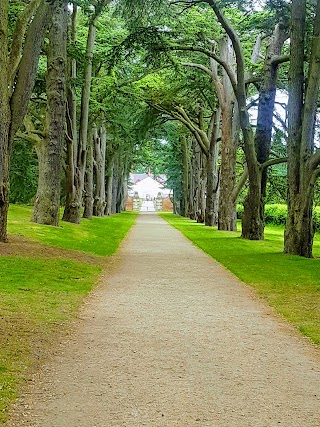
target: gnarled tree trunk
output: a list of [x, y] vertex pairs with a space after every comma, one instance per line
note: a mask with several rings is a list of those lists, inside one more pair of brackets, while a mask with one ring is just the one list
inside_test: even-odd
[[[80, 114], [80, 120], [79, 137], [77, 136], [76, 127], [76, 115], [74, 111], [76, 107], [75, 100], [75, 94], [73, 89], [69, 89], [69, 110], [71, 114], [67, 118], [70, 123], [68, 129], [73, 132], [68, 137], [70, 146], [67, 160], [66, 171], [67, 175], [66, 180], [67, 183], [66, 188], [66, 203], [63, 216], [63, 220], [75, 223], [80, 223], [81, 209], [83, 200], [84, 182], [86, 166], [86, 159], [89, 116], [89, 106], [91, 90], [92, 76], [92, 71], [93, 51], [95, 42], [96, 26], [99, 14], [95, 14], [93, 19], [90, 21], [87, 39], [86, 54], [86, 62], [84, 70], [82, 92]], [[73, 79], [76, 72], [76, 65], [74, 62], [71, 66], [71, 76]], [[73, 43], [76, 37], [75, 32], [75, 19], [74, 17], [72, 29], [74, 33], [72, 37]], [[76, 6], [74, 7], [74, 15], [75, 17]]]
[[232, 103], [227, 102], [223, 105], [222, 112], [222, 122], [221, 127], [222, 131], [221, 140], [222, 140], [221, 147], [221, 158], [220, 181], [219, 213], [218, 216], [218, 229], [228, 231], [236, 231], [236, 209], [235, 202], [233, 198], [233, 193], [235, 185], [236, 171], [236, 153], [237, 147], [233, 135], [233, 107]]
[[320, 0], [316, 2], [313, 26], [313, 36], [311, 46], [311, 52], [309, 60], [308, 77], [305, 82], [305, 37], [306, 15], [306, 3], [296, 0], [292, 0], [291, 20], [292, 22], [290, 42], [289, 98], [288, 107], [288, 215], [285, 232], [285, 242], [284, 249], [285, 253], [299, 255], [306, 257], [312, 257], [312, 251], [314, 231], [312, 221], [312, 207], [315, 182], [320, 173], [319, 165], [320, 161], [320, 151], [315, 149], [314, 138], [314, 129], [319, 97], [320, 81]]
[[7, 242], [7, 219], [9, 203], [9, 174], [11, 146], [15, 135], [23, 121], [31, 95], [37, 70], [37, 66], [45, 32], [50, 21], [52, 10], [52, 6], [47, 3], [36, 0], [31, 1], [17, 22], [10, 48], [8, 34], [8, 22], [9, 4], [8, 0], [1, 0], [0, 5], [0, 127], [0, 242]]
[[[287, 37], [286, 29], [280, 25], [276, 25], [267, 50], [264, 64], [263, 77], [259, 90], [259, 99], [257, 125], [255, 135], [255, 143], [258, 164], [262, 164], [269, 160], [271, 145], [273, 120], [278, 71], [278, 63], [272, 60], [280, 54], [283, 44]], [[250, 187], [253, 187], [249, 191], [244, 203], [243, 223], [242, 225], [243, 229], [242, 233], [243, 237], [255, 240], [259, 240], [264, 238], [264, 210], [267, 181], [267, 168], [259, 169], [251, 167], [253, 171], [250, 176]]]
[[1, 73], [0, 84], [0, 242], [7, 242], [7, 219], [9, 203], [9, 187], [10, 183], [9, 178], [9, 130], [11, 118], [11, 113], [9, 103], [9, 94], [8, 81], [6, 77], [8, 74], [8, 40], [7, 36], [8, 26], [8, 1], [3, 1], [0, 5], [0, 69]]
[[188, 217], [189, 211], [189, 161], [190, 163], [189, 144], [187, 138], [184, 136], [182, 136], [181, 139], [182, 164], [182, 203], [181, 210], [180, 214], [183, 216]]
[[107, 151], [106, 160], [106, 174], [105, 178], [106, 184], [105, 186], [106, 190], [106, 198], [105, 215], [110, 216], [112, 213], [112, 198], [113, 186], [114, 164], [114, 153], [113, 153], [111, 148], [109, 147]]
[[[69, 59], [68, 67], [69, 83], [67, 87], [67, 112], [66, 116], [67, 138], [66, 137], [67, 149], [65, 170], [66, 182], [66, 198], [65, 207], [62, 220], [73, 223], [79, 224], [81, 215], [81, 196], [82, 192], [80, 184], [80, 172], [77, 163], [78, 138], [77, 115], [77, 102], [75, 89], [73, 83], [77, 76], [77, 64], [74, 58]], [[73, 11], [71, 19], [70, 32], [70, 38], [69, 43], [74, 45], [76, 42], [77, 4], [73, 4]]]
[[219, 183], [217, 167], [218, 153], [219, 148], [218, 139], [221, 111], [219, 107], [214, 114], [214, 123], [211, 130], [210, 143], [209, 149], [206, 158], [206, 196], [205, 219], [205, 225], [210, 226], [216, 226], [218, 217], [217, 206], [217, 194]]
[[93, 214], [94, 192], [93, 188], [94, 184], [94, 149], [95, 139], [98, 138], [96, 126], [92, 125], [94, 126], [90, 126], [88, 139], [87, 150], [86, 167], [84, 187], [84, 195], [83, 199], [84, 209], [83, 218], [90, 219], [92, 218]]
[[59, 222], [60, 194], [60, 182], [61, 164], [62, 146], [64, 138], [65, 108], [65, 73], [66, 63], [67, 15], [67, 5], [65, 2], [61, 7], [60, 3], [55, 6], [52, 18], [52, 23], [49, 30], [49, 40], [47, 62], [48, 60], [48, 67], [46, 84], [47, 100], [47, 107], [45, 127], [45, 137], [41, 144], [36, 145], [39, 163], [39, 172], [38, 187], [34, 206], [33, 217], [33, 221], [42, 224], [57, 226]]
[[104, 123], [101, 123], [99, 135], [95, 140], [94, 147], [95, 169], [95, 181], [94, 204], [94, 215], [99, 217], [104, 216], [106, 204], [105, 197], [106, 197], [105, 182], [106, 156], [106, 128]]

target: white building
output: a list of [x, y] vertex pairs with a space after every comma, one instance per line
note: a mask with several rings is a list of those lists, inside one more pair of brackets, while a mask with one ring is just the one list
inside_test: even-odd
[[130, 174], [129, 181], [129, 196], [134, 196], [135, 193], [138, 193], [140, 199], [147, 200], [151, 200], [155, 199], [158, 195], [159, 192], [163, 198], [168, 197], [170, 193], [170, 189], [165, 188], [165, 181], [166, 177], [163, 175], [155, 175], [154, 178], [151, 176], [150, 169], [147, 174]]

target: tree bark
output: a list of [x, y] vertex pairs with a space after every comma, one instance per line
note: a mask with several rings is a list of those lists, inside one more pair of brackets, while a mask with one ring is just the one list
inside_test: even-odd
[[[259, 96], [257, 125], [254, 140], [258, 165], [265, 163], [269, 159], [271, 147], [273, 122], [274, 109], [277, 86], [277, 82], [279, 63], [272, 60], [281, 54], [282, 48], [285, 41], [288, 37], [287, 32], [287, 28], [281, 24], [277, 24], [269, 41], [266, 52], [263, 71], [263, 77], [259, 87]], [[244, 204], [243, 227], [243, 237], [253, 235], [257, 235], [260, 239], [264, 239], [264, 214], [268, 168], [264, 168], [261, 170], [255, 170], [251, 175], [250, 183], [253, 191], [249, 191]], [[255, 228], [258, 231], [254, 232]]]
[[114, 155], [110, 147], [107, 151], [106, 162], [106, 178], [105, 176], [106, 182], [106, 198], [105, 215], [110, 216], [112, 213], [112, 202], [113, 198], [112, 196], [113, 186], [114, 164]]
[[236, 180], [236, 153], [237, 147], [234, 140], [232, 131], [233, 127], [232, 120], [233, 122], [233, 107], [232, 103], [224, 103], [222, 110], [222, 123], [221, 127], [222, 131], [221, 140], [222, 140], [221, 147], [221, 158], [220, 181], [219, 209], [218, 220], [218, 230], [235, 231], [236, 229], [236, 209], [235, 202], [233, 198], [233, 193]]
[[7, 219], [9, 203], [9, 129], [11, 118], [11, 113], [9, 105], [9, 92], [7, 76], [8, 74], [8, 9], [8, 1], [5, 0], [0, 3], [0, 75], [1, 73], [0, 82], [0, 242], [7, 242]]
[[[69, 144], [73, 144], [73, 148], [69, 147], [69, 151], [73, 151], [73, 154], [69, 153], [68, 157], [67, 172], [67, 185], [66, 204], [63, 217], [63, 220], [80, 224], [81, 210], [83, 200], [85, 169], [86, 171], [86, 158], [88, 131], [89, 115], [89, 106], [91, 90], [92, 76], [92, 69], [93, 51], [95, 42], [96, 24], [100, 13], [96, 13], [90, 22], [87, 39], [86, 54], [86, 62], [84, 71], [81, 101], [79, 137], [76, 137], [75, 126], [74, 120], [77, 118], [74, 114], [75, 104], [75, 95], [73, 89], [69, 90], [69, 104], [70, 116], [69, 121], [72, 122], [68, 129], [73, 131], [69, 136]], [[72, 74], [75, 74], [75, 63], [71, 65]], [[73, 31], [75, 31], [74, 26], [76, 21], [73, 21]], [[75, 33], [72, 38], [75, 40]], [[68, 194], [69, 190], [72, 193]]]
[[[62, 220], [73, 223], [79, 224], [81, 215], [81, 190], [79, 169], [77, 164], [78, 150], [78, 138], [77, 115], [77, 103], [76, 94], [74, 86], [74, 82], [77, 77], [77, 64], [74, 58], [69, 59], [68, 68], [68, 72], [69, 80], [67, 88], [67, 104], [66, 119], [67, 137], [66, 139], [67, 149], [65, 173], [66, 177], [66, 202]], [[77, 39], [76, 25], [77, 19], [77, 12], [78, 8], [76, 4], [73, 4], [73, 11], [70, 24], [70, 36], [69, 44], [74, 45]]]
[[83, 218], [91, 219], [93, 215], [94, 192], [93, 188], [94, 184], [94, 148], [95, 140], [98, 138], [96, 126], [92, 126], [89, 130], [89, 134], [87, 148], [86, 168], [84, 186], [84, 195], [83, 199], [84, 209]]
[[308, 71], [308, 77], [305, 83], [305, 37], [306, 15], [306, 3], [302, 1], [292, 0], [291, 17], [292, 24], [291, 29], [289, 83], [288, 120], [288, 216], [286, 225], [284, 249], [285, 253], [298, 255], [306, 257], [312, 257], [312, 251], [314, 231], [312, 221], [312, 211], [314, 188], [319, 171], [320, 155], [315, 149], [314, 142], [314, 130], [320, 84], [320, 0], [316, 2], [313, 26], [313, 34]]
[[261, 212], [260, 205], [252, 202], [260, 199], [260, 171], [255, 148], [253, 131], [250, 122], [246, 102], [246, 79], [244, 55], [240, 39], [237, 33], [230, 23], [223, 14], [217, 1], [213, 0], [207, 0], [208, 4], [210, 5], [222, 27], [230, 38], [235, 54], [237, 67], [236, 68], [236, 84], [232, 73], [227, 74], [230, 78], [238, 104], [239, 114], [239, 120], [243, 138], [244, 146], [244, 151], [248, 167], [249, 185], [249, 189], [247, 199], [244, 205], [246, 213], [243, 217], [242, 237], [251, 240], [259, 240], [263, 239], [263, 235], [264, 227], [261, 221]]
[[182, 136], [181, 140], [182, 162], [182, 203], [181, 210], [180, 214], [183, 216], [188, 217], [189, 209], [189, 150], [188, 141], [186, 137]]
[[195, 139], [193, 139], [193, 150], [190, 173], [191, 177], [190, 194], [190, 218], [197, 220], [197, 222], [203, 223], [205, 218], [205, 201], [204, 197], [205, 189], [204, 159], [204, 155]]
[[60, 178], [61, 166], [62, 144], [64, 139], [65, 95], [66, 42], [67, 34], [67, 6], [66, 3], [62, 5], [57, 4], [54, 9], [51, 26], [49, 32], [48, 63], [48, 67], [46, 84], [47, 98], [47, 107], [45, 129], [46, 136], [40, 145], [37, 146], [37, 151], [39, 162], [39, 171], [38, 188], [34, 206], [33, 221], [37, 223], [57, 226], [59, 222], [60, 192]]
[[215, 112], [214, 123], [211, 132], [210, 145], [208, 154], [206, 160], [206, 196], [205, 219], [205, 225], [209, 226], [213, 226], [217, 225], [218, 214], [217, 209], [217, 192], [219, 183], [218, 180], [217, 162], [218, 158], [218, 151], [219, 147], [218, 140], [218, 136], [220, 125], [221, 108], [218, 108]]
[[[212, 67], [215, 76], [214, 80], [221, 109], [221, 161], [219, 183], [219, 196], [218, 227], [219, 230], [232, 231], [236, 231], [236, 205], [232, 195], [235, 187], [236, 169], [236, 160], [238, 141], [237, 131], [239, 127], [235, 96], [229, 77], [224, 69], [221, 70], [222, 76], [218, 77], [217, 71]], [[234, 52], [229, 37], [224, 37], [219, 42], [219, 47], [220, 55], [224, 62], [229, 65], [230, 70], [234, 71]]]
[[95, 183], [94, 206], [94, 215], [99, 217], [104, 216], [106, 204], [105, 198], [106, 198], [105, 180], [106, 158], [106, 128], [104, 123], [101, 123], [99, 135], [94, 141], [94, 148], [95, 170]]
[[[0, 242], [7, 242], [7, 219], [9, 204], [9, 178], [10, 156], [11, 147], [15, 134], [22, 123], [27, 110], [28, 103], [32, 92], [39, 57], [46, 29], [50, 21], [52, 6], [41, 1], [41, 5], [33, 10], [34, 14], [32, 21], [30, 21], [28, 13], [24, 15], [24, 22], [18, 21], [20, 28], [14, 31], [12, 45], [12, 55], [16, 50], [17, 45], [18, 47], [19, 66], [17, 63], [17, 58], [10, 57], [9, 49], [8, 20], [9, 4], [8, 0], [1, 0], [0, 5], [0, 124]], [[9, 70], [9, 60], [12, 66]], [[23, 46], [19, 43], [23, 41]]]
[[[280, 54], [283, 44], [287, 37], [286, 29], [280, 25], [276, 25], [268, 46], [264, 63], [263, 78], [259, 90], [259, 97], [257, 126], [254, 141], [257, 153], [256, 158], [257, 165], [264, 163], [269, 159], [271, 146], [273, 118], [276, 92], [278, 69], [278, 64], [273, 64], [272, 59]], [[249, 177], [250, 181], [250, 188], [247, 196], [244, 202], [244, 209], [242, 225], [242, 237], [254, 240], [260, 240], [264, 238], [264, 210], [267, 180], [267, 168], [261, 170], [255, 165], [250, 165]]]

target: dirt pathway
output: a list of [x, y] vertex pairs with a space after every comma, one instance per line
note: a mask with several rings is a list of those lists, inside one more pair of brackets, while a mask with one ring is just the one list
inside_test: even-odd
[[99, 288], [86, 303], [81, 313], [79, 323], [74, 333], [44, 370], [34, 380], [29, 392], [19, 400], [16, 413], [9, 426], [58, 427], [199, 427], [320, 427], [320, 363], [316, 351], [296, 335], [288, 325], [273, 316], [271, 311], [253, 297], [250, 291], [217, 264], [186, 240], [181, 234], [155, 215], [140, 215], [137, 224], [132, 230], [120, 252], [118, 266], [106, 285]]

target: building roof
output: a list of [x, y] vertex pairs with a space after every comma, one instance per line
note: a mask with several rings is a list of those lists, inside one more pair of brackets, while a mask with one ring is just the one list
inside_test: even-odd
[[167, 181], [166, 175], [162, 174], [150, 174], [146, 173], [142, 174], [131, 173], [129, 177], [129, 181], [134, 185], [148, 177], [150, 177], [156, 181], [164, 186], [166, 185], [166, 179]]

